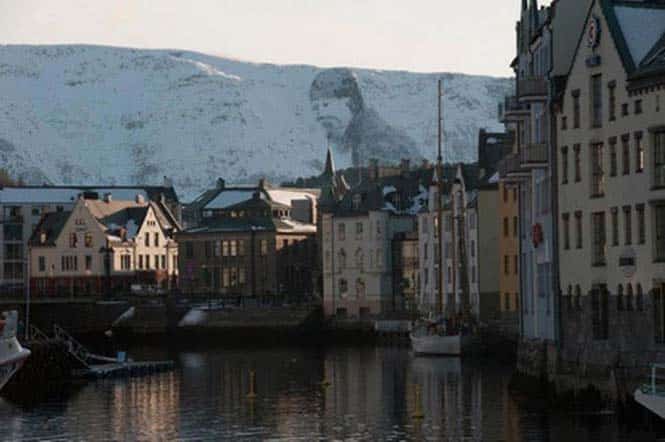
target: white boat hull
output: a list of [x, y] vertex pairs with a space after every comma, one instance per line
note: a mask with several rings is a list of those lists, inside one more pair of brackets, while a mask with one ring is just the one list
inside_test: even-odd
[[23, 365], [31, 352], [27, 349], [23, 348], [16, 337], [17, 319], [17, 313], [13, 311], [11, 312], [3, 312], [0, 317], [0, 391]]
[[656, 394], [651, 394], [643, 392], [639, 387], [634, 394], [635, 401], [640, 404], [661, 418], [665, 420], [665, 396]]
[[417, 336], [412, 334], [410, 337], [413, 349], [416, 354], [439, 355], [443, 355], [458, 356], [462, 355], [463, 350], [469, 339], [461, 335], [453, 335], [447, 336], [431, 335]]

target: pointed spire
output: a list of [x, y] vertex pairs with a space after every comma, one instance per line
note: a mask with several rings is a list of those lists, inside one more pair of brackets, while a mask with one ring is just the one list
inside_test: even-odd
[[324, 176], [333, 177], [335, 174], [335, 170], [333, 158], [332, 153], [330, 146], [329, 146], [327, 150], [327, 152], [325, 164], [323, 174]]
[[522, 11], [526, 11], [527, 9], [527, 0], [522, 0]]

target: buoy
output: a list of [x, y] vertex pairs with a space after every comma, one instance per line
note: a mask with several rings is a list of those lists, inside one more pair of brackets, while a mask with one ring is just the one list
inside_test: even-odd
[[424, 418], [424, 414], [422, 409], [421, 398], [420, 386], [418, 384], [414, 385], [415, 392], [414, 390], [415, 400], [414, 398], [415, 405], [415, 409], [412, 415], [412, 418], [416, 420], [420, 420]]
[[255, 390], [255, 372], [254, 370], [250, 370], [249, 377], [249, 392], [246, 397], [248, 398], [246, 399], [255, 399], [257, 396]]

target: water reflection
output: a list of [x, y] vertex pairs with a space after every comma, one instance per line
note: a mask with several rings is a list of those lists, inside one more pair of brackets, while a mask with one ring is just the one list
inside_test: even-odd
[[[313, 348], [286, 347], [265, 349], [211, 349], [205, 350], [154, 348], [131, 350], [134, 357], [155, 359], [176, 358], [177, 371], [127, 380], [107, 380], [90, 383], [69, 395], [54, 395], [34, 406], [0, 399], [1, 439], [6, 440], [407, 440], [481, 441], [619, 440], [621, 436], [613, 418], [599, 419], [592, 426], [569, 416], [552, 416], [520, 407], [507, 391], [510, 370], [485, 364], [479, 365], [457, 359], [413, 357], [408, 350], [397, 348], [340, 347], [324, 350]], [[256, 372], [255, 399], [248, 399], [251, 371]]]

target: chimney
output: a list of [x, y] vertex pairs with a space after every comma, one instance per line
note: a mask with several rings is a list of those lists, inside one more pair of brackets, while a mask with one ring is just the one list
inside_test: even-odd
[[136, 203], [139, 204], [144, 204], [145, 202], [144, 196], [141, 194], [137, 194], [135, 200]]
[[112, 194], [110, 193], [105, 193], [103, 198], [104, 202], [108, 203], [112, 202]]
[[221, 177], [217, 179], [216, 184], [217, 189], [222, 190], [225, 188], [225, 180]]

